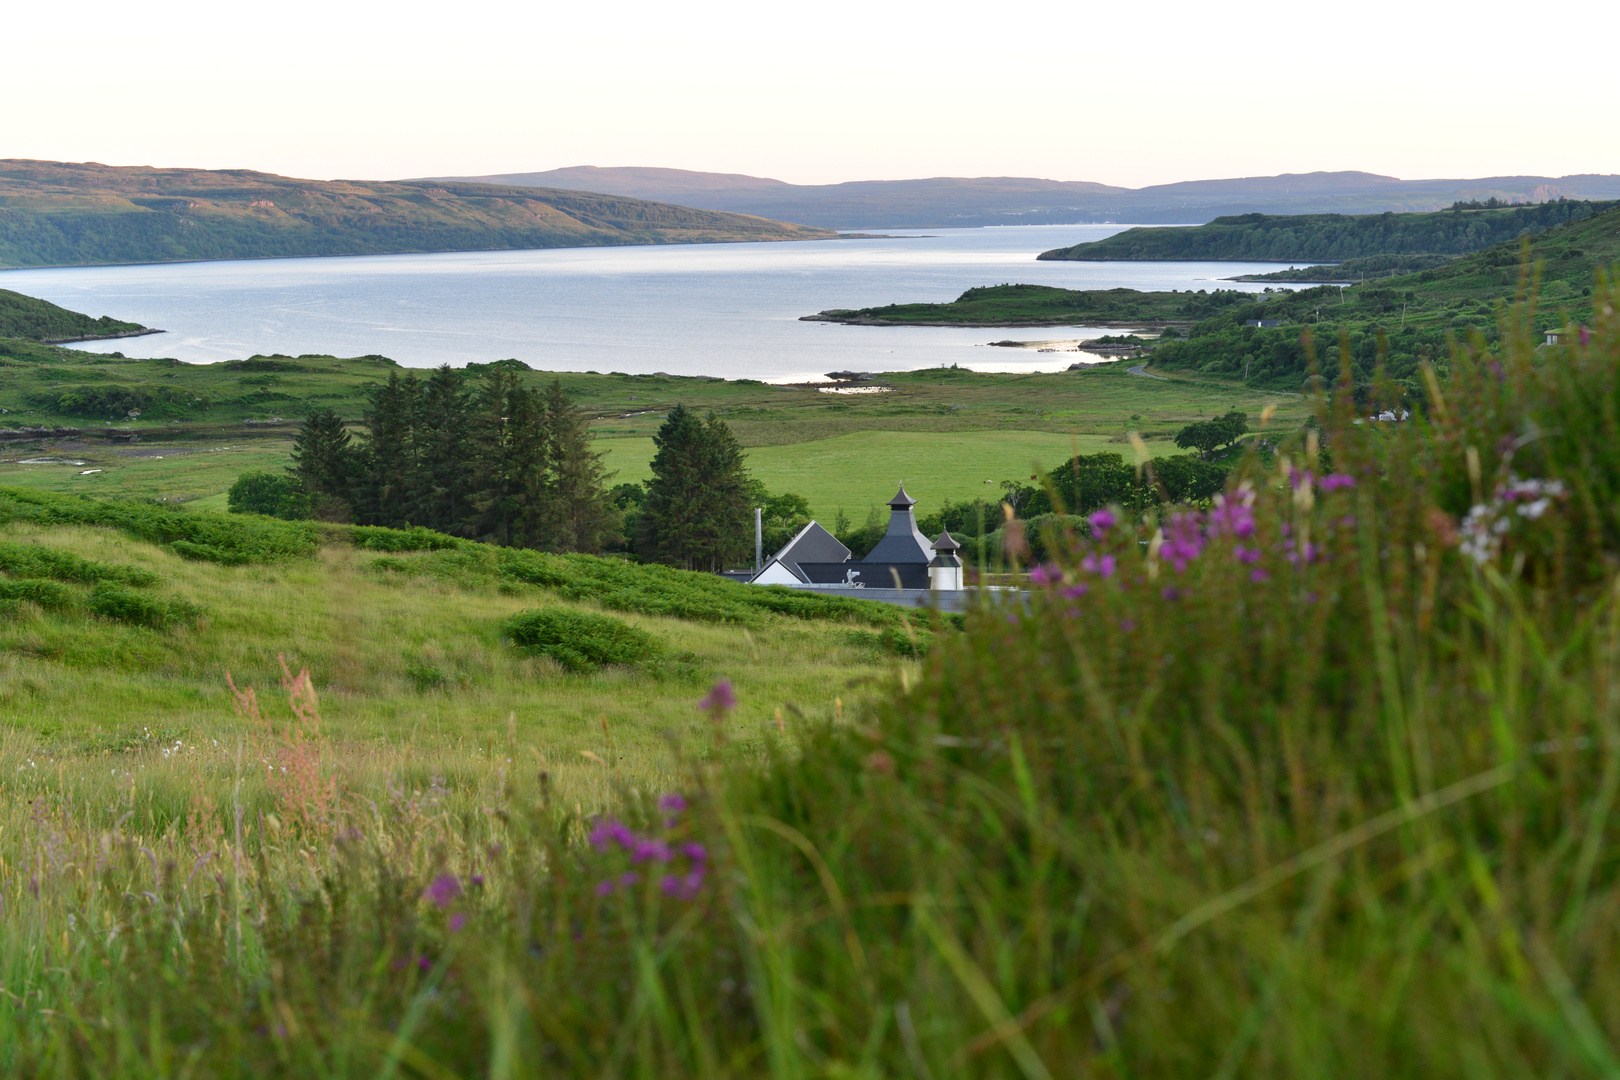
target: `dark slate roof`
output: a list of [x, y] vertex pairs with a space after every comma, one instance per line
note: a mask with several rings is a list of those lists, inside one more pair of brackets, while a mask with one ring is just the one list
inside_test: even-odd
[[767, 562], [780, 561], [802, 578], [803, 574], [797, 569], [805, 561], [826, 563], [841, 562], [850, 558], [852, 552], [817, 522], [811, 521], [805, 526]]
[[898, 494], [890, 501], [891, 517], [886, 534], [866, 556], [863, 562], [880, 563], [915, 563], [928, 564], [933, 556], [932, 544], [917, 528], [913, 508], [916, 501], [908, 496], [902, 486]]
[[927, 589], [930, 585], [927, 565], [912, 562], [896, 563], [857, 562], [815, 563], [807, 562], [799, 564], [799, 570], [811, 584], [841, 584], [846, 582], [848, 573], [853, 570], [857, 575], [852, 582], [873, 589], [896, 587], [896, 575], [898, 575], [900, 587], [906, 589]]

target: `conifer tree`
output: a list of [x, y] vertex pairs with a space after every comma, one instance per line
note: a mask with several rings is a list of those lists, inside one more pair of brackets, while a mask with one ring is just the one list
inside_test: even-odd
[[485, 375], [473, 411], [476, 496], [471, 500], [477, 517], [473, 534], [490, 542], [511, 546], [533, 546], [539, 537], [540, 508], [544, 501], [547, 458], [546, 431], [540, 420], [535, 393], [521, 385], [515, 373], [499, 367]]
[[606, 481], [612, 478], [601, 462], [605, 454], [593, 450], [588, 417], [571, 403], [559, 379], [554, 379], [545, 392], [544, 411], [547, 459], [543, 543], [550, 550], [599, 553], [622, 520], [606, 493]]
[[358, 456], [357, 472], [361, 475], [355, 490], [357, 519], [367, 524], [401, 527], [409, 523], [418, 469], [417, 445], [414, 435], [420, 400], [420, 384], [414, 371], [402, 377], [397, 371], [390, 375], [388, 382], [374, 392], [366, 420], [371, 438]]
[[294, 441], [289, 471], [297, 477], [303, 489], [312, 499], [319, 514], [324, 517], [347, 518], [354, 461], [350, 437], [343, 419], [331, 408], [314, 412], [304, 421]]
[[691, 569], [721, 570], [727, 562], [741, 559], [751, 549], [752, 535], [749, 528], [748, 481], [741, 448], [725, 423], [712, 415], [705, 422], [681, 405], [675, 406], [654, 438], [656, 453], [651, 465], [653, 474], [641, 512], [638, 550], [656, 560]]
[[413, 439], [419, 463], [415, 473], [411, 523], [458, 535], [465, 535], [473, 528], [471, 494], [474, 467], [472, 443], [469, 430], [469, 404], [462, 373], [446, 364], [435, 370], [421, 391], [421, 402]]

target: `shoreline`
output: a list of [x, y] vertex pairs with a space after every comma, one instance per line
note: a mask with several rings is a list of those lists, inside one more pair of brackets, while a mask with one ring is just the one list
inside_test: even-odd
[[813, 315], [801, 316], [799, 321], [822, 322], [860, 326], [896, 326], [970, 328], [1075, 327], [1113, 329], [1128, 328], [1161, 329], [1172, 327], [1182, 328], [1194, 325], [1191, 320], [1161, 320], [1147, 319], [1125, 320], [1099, 319], [1066, 319], [971, 321], [961, 320], [944, 321], [902, 320], [883, 319], [870, 316], [847, 316], [835, 311], [824, 311]]
[[82, 342], [116, 340], [141, 337], [167, 333], [164, 329], [142, 328], [134, 331], [102, 335], [84, 335], [73, 337], [54, 339], [41, 339], [41, 344], [54, 345], [62, 345]]

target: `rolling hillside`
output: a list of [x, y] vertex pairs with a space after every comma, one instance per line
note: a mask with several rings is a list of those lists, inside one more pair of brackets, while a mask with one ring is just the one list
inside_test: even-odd
[[1131, 229], [1100, 240], [1044, 252], [1038, 258], [1044, 261], [1128, 261], [1141, 260], [1334, 262], [1388, 255], [1462, 255], [1591, 216], [1613, 207], [1615, 203], [1560, 201], [1523, 206], [1481, 209], [1456, 209], [1426, 213], [1363, 215], [1245, 215], [1221, 218], [1196, 227]]
[[75, 265], [463, 250], [491, 250], [610, 245], [818, 239], [832, 235], [825, 230], [723, 212], [606, 195], [472, 183], [315, 181], [242, 170], [217, 171], [0, 160], [0, 267]]
[[460, 181], [585, 190], [751, 214], [833, 228], [924, 228], [1098, 222], [1157, 224], [1200, 223], [1233, 214], [1356, 214], [1433, 211], [1460, 201], [1499, 199], [1509, 202], [1620, 198], [1620, 176], [1593, 175], [1411, 180], [1353, 171], [1189, 181], [1132, 189], [1091, 182], [1015, 177], [950, 177], [799, 186], [768, 178], [662, 168], [581, 166], [538, 172], [462, 177]]

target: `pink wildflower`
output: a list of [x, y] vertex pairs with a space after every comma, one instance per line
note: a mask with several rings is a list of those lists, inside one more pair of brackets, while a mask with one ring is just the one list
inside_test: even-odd
[[1335, 473], [1323, 477], [1319, 485], [1322, 491], [1330, 491], [1342, 488], [1352, 488], [1356, 486], [1356, 479], [1349, 474]]
[[1081, 566], [1086, 571], [1107, 578], [1112, 576], [1116, 568], [1116, 561], [1114, 555], [1108, 554], [1099, 555], [1091, 554], [1082, 559]]
[[699, 701], [698, 708], [708, 711], [712, 710], [718, 714], [722, 715], [736, 706], [737, 700], [729, 680], [723, 679], [715, 683], [708, 695]]
[[1116, 516], [1109, 510], [1105, 508], [1097, 511], [1090, 515], [1087, 520], [1095, 533], [1100, 534], [1104, 533], [1116, 525], [1118, 520]]
[[457, 877], [452, 874], [446, 873], [438, 875], [423, 892], [422, 897], [440, 908], [447, 908], [462, 894], [462, 888]]

